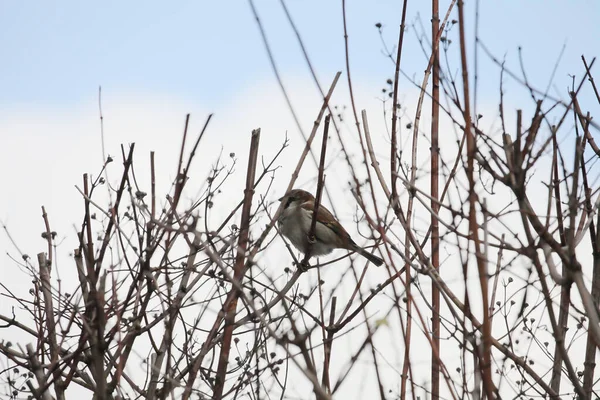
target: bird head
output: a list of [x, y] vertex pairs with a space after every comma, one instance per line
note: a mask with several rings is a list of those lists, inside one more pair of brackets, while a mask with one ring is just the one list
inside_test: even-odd
[[300, 204], [308, 202], [314, 202], [315, 198], [312, 194], [304, 190], [300, 189], [294, 189], [290, 191], [285, 195], [278, 200], [281, 201], [285, 201], [285, 208], [289, 207], [292, 203], [296, 203]]

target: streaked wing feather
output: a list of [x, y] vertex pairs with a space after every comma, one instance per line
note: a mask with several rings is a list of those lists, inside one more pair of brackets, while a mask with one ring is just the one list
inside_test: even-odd
[[[329, 222], [325, 221], [336, 221], [336, 219], [328, 209], [321, 205], [320, 204], [318, 211], [317, 222], [326, 227], [332, 230], [335, 234], [341, 238], [344, 238], [352, 242], [346, 230], [339, 223]], [[308, 211], [311, 219], [313, 215], [313, 211], [312, 207], [303, 205], [303, 208]], [[317, 240], [321, 239], [319, 236], [318, 232], [314, 232]]]

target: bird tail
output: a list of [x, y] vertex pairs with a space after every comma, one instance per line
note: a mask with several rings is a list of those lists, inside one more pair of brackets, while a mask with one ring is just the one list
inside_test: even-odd
[[374, 255], [370, 253], [366, 250], [361, 248], [357, 248], [356, 250], [358, 253], [377, 266], [381, 266], [383, 263], [383, 259]]

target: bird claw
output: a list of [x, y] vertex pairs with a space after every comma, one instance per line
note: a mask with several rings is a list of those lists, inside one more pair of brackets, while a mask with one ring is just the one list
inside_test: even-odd
[[310, 267], [310, 264], [306, 261], [301, 261], [301, 262], [297, 264], [297, 268], [302, 272], [307, 272]]

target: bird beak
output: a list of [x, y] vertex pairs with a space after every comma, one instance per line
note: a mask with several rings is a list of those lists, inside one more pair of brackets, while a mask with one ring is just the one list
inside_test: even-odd
[[284, 196], [280, 198], [277, 200], [281, 202], [285, 197], [286, 196]]

